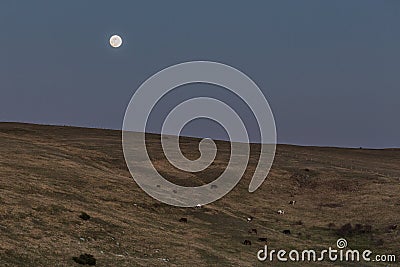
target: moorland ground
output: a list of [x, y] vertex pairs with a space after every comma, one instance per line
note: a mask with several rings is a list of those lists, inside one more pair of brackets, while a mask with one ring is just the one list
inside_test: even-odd
[[[0, 266], [79, 266], [72, 258], [85, 253], [93, 255], [98, 266], [271, 266], [257, 261], [256, 253], [265, 244], [258, 238], [267, 238], [267, 245], [274, 249], [323, 249], [336, 246], [336, 239], [346, 238], [351, 249], [370, 249], [376, 254], [395, 254], [400, 261], [400, 241], [399, 228], [394, 227], [400, 222], [400, 149], [354, 149], [279, 145], [272, 169], [263, 185], [255, 193], [248, 193], [247, 188], [258, 157], [258, 145], [253, 145], [250, 163], [242, 180], [231, 192], [221, 199], [200, 209], [168, 206], [153, 199], [140, 189], [131, 177], [123, 158], [120, 131], [12, 123], [0, 123]], [[148, 135], [148, 145], [154, 163], [161, 173], [176, 183], [189, 186], [210, 182], [222, 172], [229, 156], [229, 143], [219, 141], [217, 158], [210, 168], [202, 172], [191, 174], [182, 173], [169, 164], [162, 155], [158, 135]], [[181, 148], [188, 158], [198, 158], [198, 139], [182, 137]], [[300, 263], [296, 266], [359, 266], [363, 264], [325, 262], [316, 264]], [[365, 266], [388, 266], [374, 262]], [[249, 240], [252, 245], [243, 245], [244, 240]], [[275, 261], [273, 266], [287, 266]], [[277, 214], [278, 209], [285, 210], [284, 214]], [[249, 216], [255, 217], [251, 222], [246, 222]], [[91, 217], [82, 219], [82, 212]], [[295, 205], [288, 204], [292, 199], [296, 201]], [[181, 222], [180, 218], [186, 218], [188, 222]], [[283, 230], [290, 230], [290, 234], [284, 234]]]

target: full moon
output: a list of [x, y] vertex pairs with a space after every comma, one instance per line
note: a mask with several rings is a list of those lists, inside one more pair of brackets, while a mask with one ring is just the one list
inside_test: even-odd
[[112, 37], [111, 35], [109, 42], [112, 47], [117, 48], [121, 46], [122, 44], [122, 39], [121, 37], [117, 35], [113, 35]]

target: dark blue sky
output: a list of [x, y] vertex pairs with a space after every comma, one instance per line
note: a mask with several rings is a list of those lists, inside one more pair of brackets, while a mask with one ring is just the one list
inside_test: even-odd
[[[275, 115], [279, 142], [306, 145], [385, 147], [400, 146], [400, 29], [400, 1], [395, 0], [285, 1], [71, 1], [0, 1], [0, 121], [15, 121], [121, 129], [125, 109], [132, 95], [144, 80], [167, 66], [191, 60], [210, 60], [228, 64], [242, 71], [252, 78], [264, 92]], [[172, 106], [180, 100], [199, 95], [210, 94], [241, 107], [239, 101], [219, 88], [202, 85], [189, 85], [187, 89], [170, 96], [161, 109]], [[185, 128], [184, 134], [206, 136], [215, 133], [215, 138], [223, 134], [214, 123], [200, 121]], [[111, 49], [107, 41], [113, 33], [123, 36], [124, 44], [120, 49]], [[238, 107], [246, 118], [246, 109]], [[249, 122], [251, 133], [256, 126]]]

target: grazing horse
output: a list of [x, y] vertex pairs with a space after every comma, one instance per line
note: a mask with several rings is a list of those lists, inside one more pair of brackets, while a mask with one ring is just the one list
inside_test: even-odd
[[246, 245], [251, 245], [251, 241], [249, 240], [244, 240], [243, 244]]

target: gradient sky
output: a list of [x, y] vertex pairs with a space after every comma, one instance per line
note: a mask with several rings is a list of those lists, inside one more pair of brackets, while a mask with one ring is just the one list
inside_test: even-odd
[[[306, 145], [365, 147], [400, 147], [400, 0], [353, 0], [327, 1], [313, 0], [283, 1], [77, 1], [16, 1], [0, 1], [0, 121], [14, 121], [121, 129], [125, 109], [132, 95], [142, 82], [165, 67], [190, 60], [209, 60], [228, 64], [244, 72], [256, 82], [267, 97], [275, 117], [279, 142]], [[251, 136], [257, 132], [251, 117], [242, 102], [221, 88], [204, 85], [188, 85], [167, 96], [159, 106], [161, 114], [182, 100], [201, 95], [217, 97], [232, 105], [247, 118]], [[200, 120], [184, 128], [184, 134], [218, 138], [225, 134], [215, 123]], [[120, 49], [112, 49], [107, 42], [112, 33], [123, 36], [124, 44]], [[149, 127], [155, 130], [163, 115], [154, 115], [154, 125]]]

